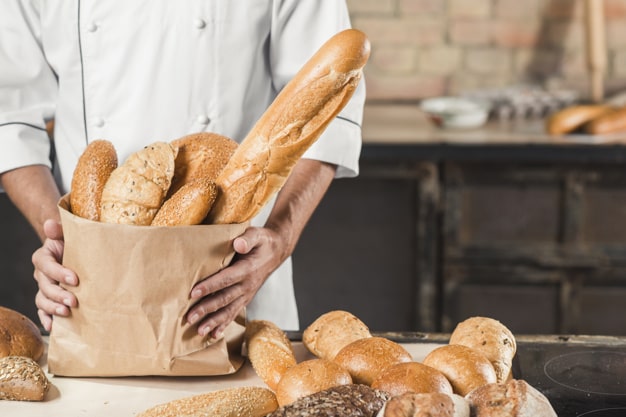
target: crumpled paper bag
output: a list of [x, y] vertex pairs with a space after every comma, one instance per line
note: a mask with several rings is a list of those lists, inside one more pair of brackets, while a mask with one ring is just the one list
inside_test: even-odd
[[234, 254], [232, 240], [243, 233], [248, 224], [224, 225], [202, 225], [171, 227], [156, 227], [109, 224], [87, 220], [71, 214], [69, 210], [69, 199], [66, 194], [59, 202], [65, 242], [63, 264], [77, 273], [80, 282], [78, 286], [69, 288], [78, 298], [78, 307], [73, 308], [70, 317], [55, 316], [50, 336], [48, 354], [48, 368], [51, 373], [61, 376], [222, 375], [236, 372], [244, 362], [241, 351], [245, 326], [245, 310], [227, 328], [223, 338], [216, 341], [198, 335], [197, 328], [186, 323], [184, 316], [192, 304], [189, 295], [194, 284], [228, 265]]

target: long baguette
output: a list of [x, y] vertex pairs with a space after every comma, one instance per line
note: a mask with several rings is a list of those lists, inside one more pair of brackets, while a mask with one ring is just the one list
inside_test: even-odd
[[364, 32], [349, 28], [337, 34], [327, 41], [283, 89], [241, 143], [216, 181], [219, 190], [217, 199], [209, 216], [209, 223], [221, 224], [246, 222], [254, 217], [275, 193], [282, 187], [295, 164], [306, 150], [314, 143], [334, 117], [340, 112], [350, 99], [362, 76], [362, 69], [369, 58], [370, 44]]

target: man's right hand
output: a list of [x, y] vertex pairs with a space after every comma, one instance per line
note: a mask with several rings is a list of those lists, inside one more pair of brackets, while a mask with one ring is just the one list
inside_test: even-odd
[[32, 256], [32, 260], [34, 267], [34, 277], [38, 284], [39, 289], [35, 301], [38, 308], [38, 316], [43, 326], [48, 332], [52, 328], [52, 315], [66, 316], [70, 315], [70, 307], [77, 307], [77, 299], [72, 293], [59, 286], [60, 282], [68, 286], [77, 286], [78, 278], [74, 272], [61, 265], [64, 247], [63, 232], [61, 224], [55, 220], [46, 220], [43, 226], [44, 233], [46, 238], [41, 248], [37, 249]]

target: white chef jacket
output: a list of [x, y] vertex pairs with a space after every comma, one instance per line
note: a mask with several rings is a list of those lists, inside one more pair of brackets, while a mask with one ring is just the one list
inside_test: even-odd
[[[98, 138], [113, 142], [121, 162], [131, 153], [154, 141], [168, 141], [190, 133], [208, 131], [219, 133], [240, 141], [280, 90], [320, 45], [337, 32], [350, 26], [345, 0], [118, 0], [96, 1], [64, 0], [3, 0], [0, 15], [0, 172], [35, 164], [50, 165], [51, 148], [44, 129], [44, 120], [55, 117], [55, 174], [62, 192], [68, 192], [76, 162], [88, 143]], [[303, 157], [338, 164], [337, 176], [356, 176], [361, 145], [360, 128], [365, 91], [361, 84], [352, 100]], [[284, 329], [294, 330], [299, 328], [291, 271], [291, 261], [287, 260], [266, 282], [248, 308], [248, 317], [272, 320]], [[263, 226], [270, 209], [270, 205], [251, 223]]]

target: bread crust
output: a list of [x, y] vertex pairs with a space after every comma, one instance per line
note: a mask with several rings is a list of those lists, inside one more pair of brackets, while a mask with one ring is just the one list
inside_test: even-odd
[[485, 385], [476, 389], [466, 396], [472, 410], [472, 416], [479, 417], [555, 417], [557, 416], [552, 406], [549, 401], [543, 394], [523, 380], [517, 380], [513, 379], [505, 383], [494, 383]]
[[452, 386], [454, 393], [464, 396], [473, 390], [483, 385], [496, 382], [496, 373], [491, 363], [485, 356], [466, 346], [449, 344], [437, 348], [430, 352], [424, 359], [423, 364], [436, 369], [443, 373], [450, 382]]
[[274, 393], [270, 389], [259, 387], [237, 387], [216, 391], [175, 400], [153, 407], [138, 414], [137, 417], [202, 417], [206, 416], [219, 417], [232, 417], [237, 416], [262, 417], [276, 410], [278, 406]]
[[50, 384], [48, 379], [39, 364], [29, 357], [19, 356], [8, 356], [0, 358], [0, 400], [27, 401], [42, 401], [49, 389]]
[[125, 162], [112, 172], [103, 189], [101, 205], [101, 221], [109, 223], [140, 225], [150, 225], [156, 213], [163, 203], [166, 194], [170, 186], [174, 170], [176, 151], [169, 143], [161, 142], [156, 142], [130, 155]]
[[611, 111], [613, 107], [604, 105], [577, 105], [565, 108], [554, 113], [546, 119], [546, 129], [549, 135], [558, 135], [570, 133], [584, 126], [583, 125], [591, 120]]
[[362, 76], [362, 69], [369, 57], [370, 45], [364, 33], [355, 29], [348, 29], [337, 34], [325, 43], [282, 90], [243, 140], [217, 180], [219, 191], [218, 198], [210, 215], [210, 221], [217, 224], [246, 222], [253, 218], [282, 186], [300, 157], [317, 139], [336, 115], [340, 112], [350, 99]]
[[263, 320], [252, 320], [247, 323], [244, 336], [247, 349], [247, 354], [253, 368], [261, 379], [273, 390], [277, 389], [279, 381], [288, 369], [296, 365], [297, 361], [293, 349], [292, 343], [281, 329], [272, 322]]
[[441, 393], [415, 393], [410, 392], [400, 395], [394, 396], [386, 403], [384, 412], [381, 417], [430, 417], [434, 416], [441, 417], [455, 417], [455, 405], [452, 399], [449, 395]]
[[13, 356], [18, 356], [29, 357], [36, 361], [40, 359], [44, 352], [45, 347], [41, 333], [36, 325], [26, 316], [14, 310], [0, 306], [0, 357]]
[[326, 313], [320, 316], [305, 329], [302, 336], [303, 343], [307, 349], [317, 357], [326, 359], [333, 360], [338, 352], [345, 346], [354, 341], [371, 336], [369, 329], [361, 320], [349, 312], [341, 310], [335, 310]]
[[616, 108], [608, 112], [603, 113], [586, 123], [583, 128], [585, 132], [594, 135], [607, 134], [626, 131], [626, 107]]
[[352, 383], [352, 379], [349, 372], [335, 363], [325, 359], [316, 358], [304, 361], [287, 369], [279, 382], [275, 392], [280, 407], [292, 403], [298, 399], [334, 387], [342, 385], [347, 385]]
[[212, 180], [204, 178], [198, 178], [184, 184], [180, 189], [164, 202], [157, 212], [151, 223], [152, 226], [167, 226], [196, 225], [203, 222], [215, 201], [217, 194], [217, 185]]
[[509, 376], [511, 372], [512, 362], [515, 355], [517, 346], [515, 338], [512, 332], [503, 324], [497, 320], [487, 317], [475, 316], [477, 317], [471, 317], [457, 324], [451, 335], [449, 343], [467, 346], [484, 355], [492, 364], [496, 373], [497, 378], [497, 382], [504, 382]]
[[416, 393], [437, 393], [452, 394], [453, 390], [450, 383], [443, 373], [429, 366], [416, 362], [406, 362], [397, 364], [391, 366], [381, 373], [372, 383], [372, 388], [382, 390], [389, 393], [392, 397], [404, 394], [409, 392]]
[[232, 156], [238, 145], [235, 141], [225, 136], [210, 132], [200, 132], [181, 137], [170, 142], [177, 151], [177, 155], [175, 161], [175, 168], [171, 186], [168, 192], [170, 196], [177, 192], [183, 185], [195, 180], [202, 179], [215, 181]]
[[409, 352], [401, 345], [386, 338], [374, 336], [357, 340], [347, 345], [337, 353], [333, 361], [349, 371], [355, 383], [369, 385], [383, 372], [388, 368], [393, 365], [404, 362], [409, 362], [413, 360]]
[[80, 217], [94, 221], [99, 221], [100, 217], [100, 207], [103, 190], [106, 182], [111, 174], [118, 166], [118, 160], [116, 151], [112, 143], [106, 140], [96, 140], [88, 144], [79, 158], [72, 177], [70, 195], [70, 209], [72, 213]]

